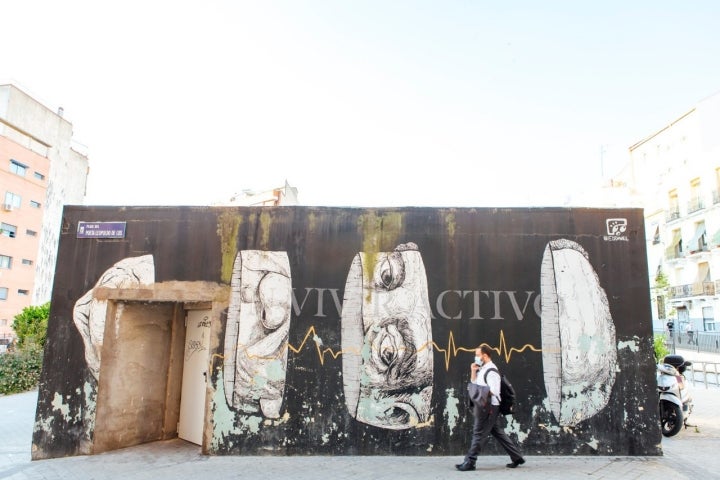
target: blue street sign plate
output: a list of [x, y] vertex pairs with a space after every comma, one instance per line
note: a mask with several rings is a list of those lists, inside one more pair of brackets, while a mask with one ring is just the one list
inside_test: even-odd
[[125, 238], [126, 222], [88, 222], [78, 221], [77, 238]]

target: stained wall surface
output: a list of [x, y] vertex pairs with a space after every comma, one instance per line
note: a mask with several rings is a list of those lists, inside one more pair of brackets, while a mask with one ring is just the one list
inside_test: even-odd
[[[152, 363], [160, 372], [167, 370], [167, 386], [153, 376], [124, 375], [117, 342], [128, 341], [121, 328], [106, 328], [120, 305], [210, 302], [213, 311], [197, 331], [210, 337], [206, 351], [197, 340], [184, 348], [207, 359], [202, 452], [220, 455], [461, 455], [468, 449], [472, 420], [466, 389], [475, 348], [484, 343], [495, 349], [494, 362], [511, 380], [518, 394], [517, 412], [507, 419], [507, 430], [527, 455], [661, 455], [661, 438], [657, 418], [644, 225], [642, 209], [519, 208], [507, 209], [476, 208], [176, 207], [69, 207], [65, 206], [33, 443], [33, 459], [93, 453], [95, 438], [108, 438], [102, 405], [120, 381], [128, 384], [124, 401], [133, 401], [152, 389], [153, 419], [176, 415], [177, 403], [161, 399], [177, 397], [179, 379], [170, 330], [154, 316], [147, 325]], [[123, 238], [78, 238], [80, 222], [126, 222]], [[130, 332], [142, 332], [142, 307], [137, 307]], [[491, 440], [485, 453], [502, 453]]]

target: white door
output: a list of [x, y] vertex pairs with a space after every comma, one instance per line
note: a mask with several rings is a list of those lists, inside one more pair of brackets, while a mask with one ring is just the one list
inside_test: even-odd
[[178, 436], [183, 439], [202, 446], [202, 437], [204, 426], [204, 419], [207, 381], [210, 326], [210, 310], [189, 310], [186, 314], [186, 335], [184, 351], [184, 362], [178, 431]]

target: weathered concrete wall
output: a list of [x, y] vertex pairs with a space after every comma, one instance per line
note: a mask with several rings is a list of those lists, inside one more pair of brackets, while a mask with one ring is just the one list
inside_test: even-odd
[[[460, 209], [408, 208], [374, 209], [289, 207], [266, 208], [163, 208], [65, 207], [33, 444], [33, 459], [93, 452], [102, 422], [103, 374], [106, 346], [97, 332], [120, 301], [212, 302], [203, 451], [210, 454], [347, 454], [458, 455], [467, 450], [472, 418], [464, 403], [474, 348], [485, 342], [496, 350], [495, 362], [510, 377], [518, 393], [518, 411], [506, 428], [527, 454], [652, 455], [662, 453], [656, 403], [643, 214], [640, 209]], [[126, 236], [120, 239], [76, 238], [79, 221], [127, 222]], [[166, 398], [176, 397], [178, 373], [164, 363], [168, 378]], [[133, 387], [131, 396], [142, 396], [142, 385]], [[169, 333], [161, 342], [165, 348], [172, 343]], [[490, 441], [487, 453], [500, 453]], [[165, 408], [177, 409], [173, 400]]]
[[104, 351], [99, 378], [96, 423], [93, 453], [100, 452], [162, 439], [164, 430], [164, 418], [174, 312], [173, 304], [166, 303], [155, 303], [151, 305], [130, 304], [120, 304], [106, 322], [104, 340]]

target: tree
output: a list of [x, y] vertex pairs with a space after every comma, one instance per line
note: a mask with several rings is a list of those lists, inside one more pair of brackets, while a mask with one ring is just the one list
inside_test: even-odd
[[655, 283], [652, 289], [657, 302], [658, 312], [658, 316], [660, 320], [671, 317], [674, 312], [674, 308], [668, 313], [667, 308], [668, 293], [669, 285], [669, 281], [667, 276], [662, 269], [659, 269], [655, 277]]
[[25, 307], [20, 314], [16, 315], [13, 322], [12, 327], [16, 334], [18, 339], [18, 346], [21, 347], [31, 344], [35, 344], [41, 347], [45, 344], [50, 307], [50, 301], [42, 305]]

